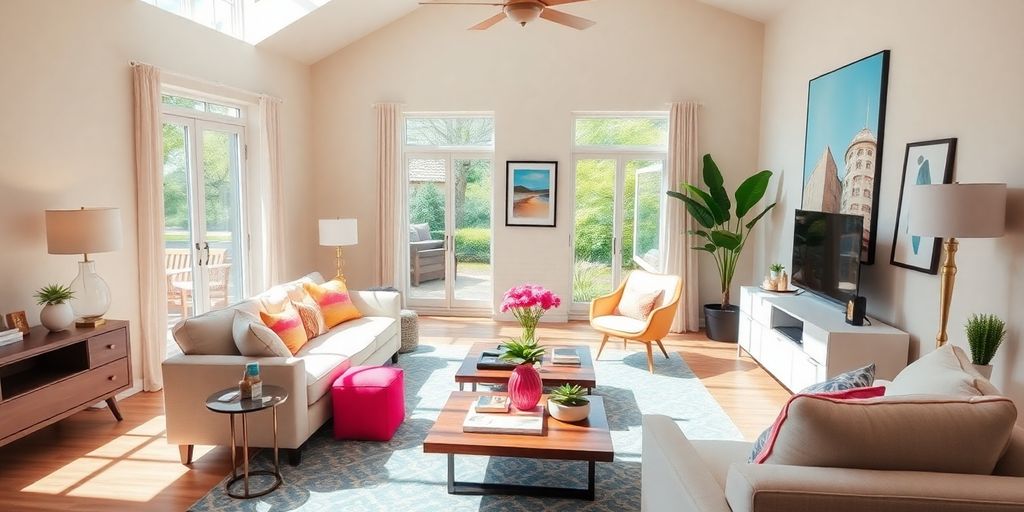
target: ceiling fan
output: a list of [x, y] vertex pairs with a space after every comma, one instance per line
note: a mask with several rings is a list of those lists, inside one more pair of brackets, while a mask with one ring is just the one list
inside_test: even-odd
[[594, 21], [552, 9], [550, 7], [564, 4], [580, 2], [585, 0], [507, 0], [504, 2], [438, 1], [420, 2], [421, 5], [475, 5], [496, 6], [503, 7], [501, 12], [471, 27], [470, 30], [484, 30], [507, 18], [523, 26], [539, 18], [580, 30], [586, 29], [594, 25]]

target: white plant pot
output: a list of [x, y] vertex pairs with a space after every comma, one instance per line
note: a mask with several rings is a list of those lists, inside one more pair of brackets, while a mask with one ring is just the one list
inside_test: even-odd
[[75, 317], [73, 310], [68, 303], [48, 305], [44, 306], [40, 313], [40, 323], [50, 331], [55, 332], [66, 330], [73, 324]]
[[773, 282], [774, 281], [778, 280], [780, 273], [776, 271], [770, 271], [770, 278]]
[[991, 379], [992, 369], [993, 369], [992, 365], [984, 365], [972, 364], [975, 370], [987, 379]]
[[562, 405], [550, 399], [547, 404], [550, 413], [552, 417], [560, 421], [569, 423], [581, 421], [585, 419], [589, 416], [590, 408], [590, 403], [580, 406], [573, 406], [571, 407]]

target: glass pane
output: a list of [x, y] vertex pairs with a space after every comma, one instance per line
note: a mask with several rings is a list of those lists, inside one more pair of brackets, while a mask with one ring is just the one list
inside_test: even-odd
[[461, 300], [492, 301], [491, 265], [491, 241], [492, 165], [490, 160], [464, 160], [456, 159], [453, 163], [454, 167], [455, 244], [455, 268], [454, 299]]
[[624, 256], [628, 248], [633, 265], [640, 264], [650, 271], [659, 272], [661, 267], [660, 244], [660, 229], [661, 203], [664, 195], [662, 191], [663, 160], [634, 160], [627, 162], [627, 181], [633, 176], [634, 186], [627, 185], [626, 193], [633, 196], [632, 199], [627, 198], [627, 205], [633, 213], [625, 218], [633, 227], [623, 234], [632, 238], [631, 242], [624, 247]]
[[181, 15], [185, 14], [185, 0], [155, 0], [155, 5], [161, 9]]
[[442, 158], [410, 158], [408, 162], [409, 246], [410, 286], [409, 297], [419, 299], [445, 299], [445, 245], [444, 236], [446, 228], [446, 160]]
[[616, 161], [608, 159], [585, 159], [576, 161], [575, 214], [575, 236], [573, 280], [573, 302], [589, 302], [595, 297], [611, 292], [613, 285], [612, 248], [614, 223], [614, 189]]
[[228, 34], [234, 34], [235, 31], [233, 22], [234, 18], [234, 4], [233, 0], [215, 0], [213, 7], [214, 9], [214, 28], [219, 31]]
[[223, 105], [212, 103], [207, 103], [208, 112], [229, 117], [236, 118], [240, 117], [240, 109]]
[[163, 104], [201, 111], [206, 111], [206, 103], [202, 101], [180, 96], [168, 95], [162, 95], [162, 102]]
[[490, 147], [494, 146], [494, 123], [493, 118], [476, 117], [463, 117], [459, 118], [406, 118], [406, 144], [414, 146], [457, 146]]
[[575, 122], [575, 144], [579, 146], [650, 146], [667, 147], [668, 135], [668, 119], [664, 117], [594, 117], [590, 118], [577, 118]]
[[[171, 340], [170, 327], [195, 311], [192, 292], [193, 273], [191, 225], [190, 218], [191, 205], [190, 200], [190, 156], [191, 134], [185, 126], [165, 123], [162, 128], [164, 154], [163, 163], [164, 214], [165, 222], [164, 239], [168, 302], [168, 340]], [[177, 350], [177, 345], [169, 341], [168, 346]]]
[[208, 252], [204, 251], [203, 267], [208, 275], [208, 288], [211, 308], [217, 309], [239, 301], [243, 298], [243, 250], [244, 230], [241, 224], [241, 210], [240, 141], [237, 133], [213, 130], [202, 130], [202, 141], [203, 177], [205, 201], [205, 233]]

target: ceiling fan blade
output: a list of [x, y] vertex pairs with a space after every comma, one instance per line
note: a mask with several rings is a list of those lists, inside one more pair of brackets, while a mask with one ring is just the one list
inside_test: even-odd
[[501, 21], [506, 18], [505, 12], [501, 12], [469, 28], [469, 30], [483, 30], [487, 29]]
[[548, 6], [553, 6], [584, 1], [587, 0], [539, 0], [544, 4]]
[[587, 19], [563, 12], [545, 8], [539, 16], [544, 19], [580, 30], [586, 29], [596, 24], [595, 22]]
[[504, 6], [504, 3], [484, 2], [479, 2], [437, 1], [421, 1], [418, 5], [470, 5], [493, 6]]

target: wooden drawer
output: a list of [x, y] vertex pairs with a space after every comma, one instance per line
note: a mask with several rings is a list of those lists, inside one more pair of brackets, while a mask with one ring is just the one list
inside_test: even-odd
[[69, 409], [97, 401], [130, 384], [128, 380], [129, 373], [128, 360], [125, 358], [101, 367], [92, 369], [9, 400], [0, 404], [0, 418], [10, 419], [17, 418], [17, 421], [0, 421], [0, 440], [20, 431], [59, 415]]
[[127, 353], [128, 338], [126, 328], [113, 331], [89, 338], [88, 343], [88, 349], [91, 368], [97, 368], [112, 361], [126, 357]]

